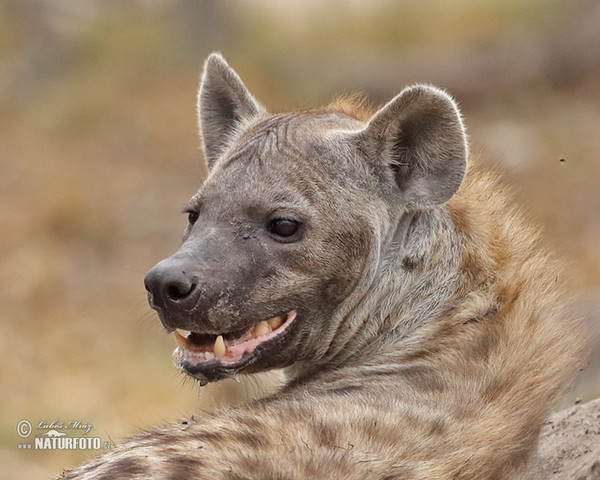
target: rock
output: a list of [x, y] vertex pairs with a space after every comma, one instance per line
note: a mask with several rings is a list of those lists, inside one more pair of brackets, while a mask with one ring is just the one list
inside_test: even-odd
[[545, 480], [600, 480], [600, 398], [585, 404], [578, 404], [571, 408], [552, 415], [543, 427], [539, 442], [539, 458]]

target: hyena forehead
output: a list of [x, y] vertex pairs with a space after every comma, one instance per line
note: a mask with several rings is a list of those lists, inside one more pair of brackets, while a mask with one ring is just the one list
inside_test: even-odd
[[240, 132], [222, 156], [216, 167], [222, 170], [229, 168], [236, 163], [247, 164], [251, 162], [260, 166], [275, 167], [285, 158], [294, 159], [300, 159], [305, 163], [319, 162], [331, 154], [340, 154], [339, 149], [344, 147], [344, 142], [339, 142], [336, 133], [343, 131], [357, 131], [364, 127], [363, 123], [343, 113], [334, 111], [307, 111], [273, 115], [259, 119]]
[[262, 190], [269, 190], [268, 197], [294, 198], [298, 192], [306, 194], [310, 197], [333, 187], [336, 179], [343, 179], [346, 184], [353, 178], [363, 184], [369, 175], [367, 165], [357, 159], [353, 148], [344, 138], [344, 132], [357, 131], [364, 127], [364, 123], [343, 113], [335, 111], [311, 111], [272, 115], [257, 120], [238, 133], [211, 171], [202, 189], [207, 194], [212, 191], [257, 193]]

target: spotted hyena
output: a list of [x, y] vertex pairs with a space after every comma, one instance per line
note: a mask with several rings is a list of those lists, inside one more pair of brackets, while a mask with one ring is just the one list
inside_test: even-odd
[[376, 112], [347, 101], [338, 101], [325, 108], [271, 115], [253, 98], [236, 73], [215, 53], [206, 62], [199, 95], [199, 121], [209, 175], [187, 206], [189, 221], [180, 250], [150, 270], [145, 281], [150, 301], [166, 330], [178, 340], [179, 368], [202, 384], [239, 374], [285, 367], [289, 383], [277, 394], [254, 402], [140, 434], [109, 453], [65, 474], [63, 479], [165, 478], [232, 479], [527, 479], [540, 427], [550, 407], [580, 366], [583, 341], [579, 323], [565, 316], [560, 291], [561, 277], [534, 230], [524, 224], [492, 174], [484, 172], [469, 156], [464, 126], [456, 103], [440, 89], [420, 85], [407, 88]]

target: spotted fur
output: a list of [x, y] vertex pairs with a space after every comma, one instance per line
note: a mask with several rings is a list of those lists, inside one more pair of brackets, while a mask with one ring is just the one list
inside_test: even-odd
[[[180, 424], [144, 432], [85, 465], [64, 474], [63, 479], [272, 479], [480, 480], [534, 478], [536, 468], [532, 461], [540, 428], [550, 408], [580, 368], [586, 349], [581, 323], [567, 315], [560, 268], [539, 239], [537, 229], [527, 225], [509, 201], [505, 189], [468, 154], [463, 122], [454, 101], [441, 90], [425, 86], [410, 87], [376, 112], [342, 101], [320, 110], [270, 115], [252, 96], [221, 57], [213, 54], [207, 61], [199, 97], [200, 125], [210, 175], [192, 202], [203, 205], [198, 223], [187, 230], [181, 252], [201, 258], [206, 278], [222, 278], [224, 283], [212, 288], [209, 280], [203, 285], [202, 309], [162, 316], [164, 325], [213, 332], [241, 327], [247, 318], [266, 318], [272, 309], [296, 309], [298, 316], [290, 338], [240, 369], [240, 373], [285, 367], [289, 382], [278, 394], [235, 408], [226, 408]], [[281, 200], [290, 203], [307, 225], [301, 241], [276, 246], [264, 237], [257, 219]], [[213, 381], [233, 372], [198, 373], [199, 381]]]

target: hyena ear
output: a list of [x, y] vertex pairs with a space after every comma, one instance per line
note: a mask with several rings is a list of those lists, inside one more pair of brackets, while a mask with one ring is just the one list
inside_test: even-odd
[[468, 150], [465, 129], [457, 106], [450, 96], [437, 88], [421, 85], [407, 88], [374, 114], [364, 129], [358, 133], [361, 150], [379, 165], [382, 161], [392, 170], [403, 197], [403, 203], [410, 209], [420, 209], [439, 204], [449, 200], [460, 186], [465, 173]]
[[212, 53], [206, 60], [200, 84], [197, 103], [199, 128], [203, 147], [205, 160], [210, 170], [230, 142], [235, 133], [240, 126], [266, 110], [253, 98], [237, 74], [218, 53]]

